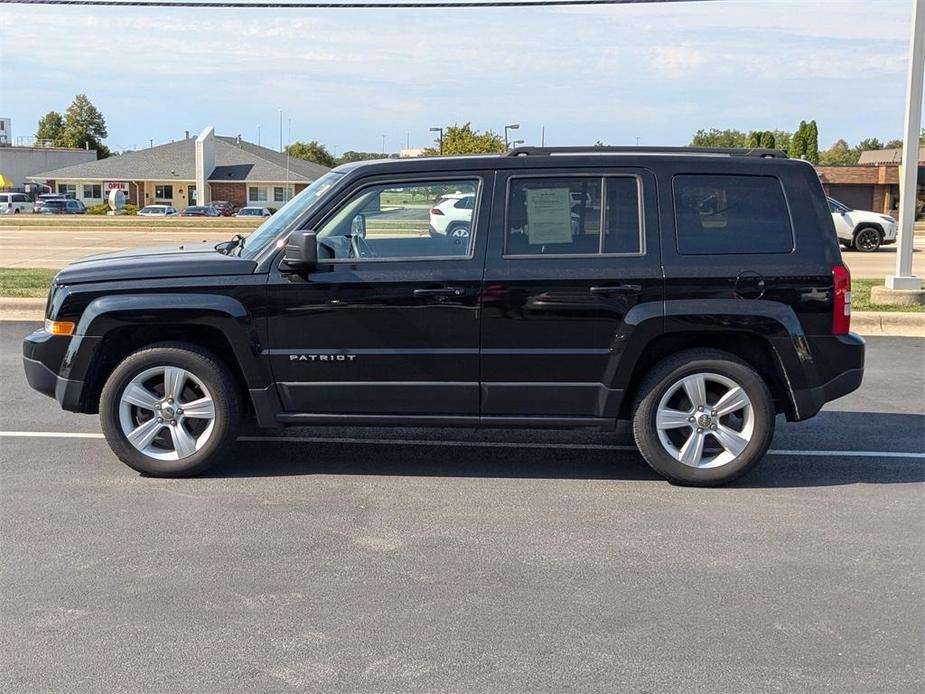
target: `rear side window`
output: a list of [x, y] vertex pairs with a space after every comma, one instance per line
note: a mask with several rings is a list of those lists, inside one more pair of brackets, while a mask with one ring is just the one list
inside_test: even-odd
[[553, 178], [532, 177], [511, 179], [508, 195], [505, 256], [552, 256], [638, 255], [643, 252], [640, 201], [640, 182], [636, 176], [577, 176]]
[[780, 181], [771, 176], [719, 175], [676, 175], [673, 180], [673, 187], [677, 234], [677, 251], [683, 255], [788, 253], [794, 248], [793, 235], [789, 212]]

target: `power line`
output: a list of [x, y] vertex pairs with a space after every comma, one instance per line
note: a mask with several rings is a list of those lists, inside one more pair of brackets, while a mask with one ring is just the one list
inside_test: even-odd
[[411, 2], [267, 2], [263, 1], [199, 2], [190, 0], [0, 0], [0, 4], [120, 7], [201, 8], [270, 9], [426, 9], [538, 7], [598, 6], [640, 4], [659, 4], [716, 1], [712, 0], [473, 0], [422, 2], [415, 0]]

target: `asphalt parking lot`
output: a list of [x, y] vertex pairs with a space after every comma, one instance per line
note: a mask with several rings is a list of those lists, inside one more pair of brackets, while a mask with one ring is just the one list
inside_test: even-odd
[[615, 433], [385, 429], [295, 429], [239, 442], [234, 457], [204, 479], [160, 480], [141, 477], [117, 461], [100, 438], [97, 419], [61, 412], [55, 402], [29, 390], [20, 371], [19, 340], [34, 326], [0, 321], [0, 557], [0, 692], [346, 692], [671, 691], [698, 692], [919, 692], [925, 685], [925, 606], [922, 577], [925, 566], [925, 341], [913, 338], [870, 338], [865, 386], [806, 423], [779, 423], [771, 454], [751, 476], [725, 489], [685, 489], [662, 482], [641, 461], [625, 428]]

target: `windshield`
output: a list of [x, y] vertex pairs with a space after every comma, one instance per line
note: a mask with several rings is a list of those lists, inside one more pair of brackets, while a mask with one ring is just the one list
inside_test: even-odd
[[253, 257], [261, 251], [281, 233], [291, 225], [293, 221], [301, 216], [308, 210], [315, 206], [328, 190], [340, 180], [344, 174], [332, 172], [328, 172], [295, 196], [246, 238], [242, 252], [242, 257]]

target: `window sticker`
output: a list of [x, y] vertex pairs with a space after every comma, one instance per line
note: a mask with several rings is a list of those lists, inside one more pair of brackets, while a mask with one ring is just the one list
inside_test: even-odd
[[571, 219], [571, 204], [570, 191], [568, 187], [561, 188], [550, 188], [530, 189], [526, 190], [527, 228], [529, 244], [534, 245], [568, 243], [572, 242]]

